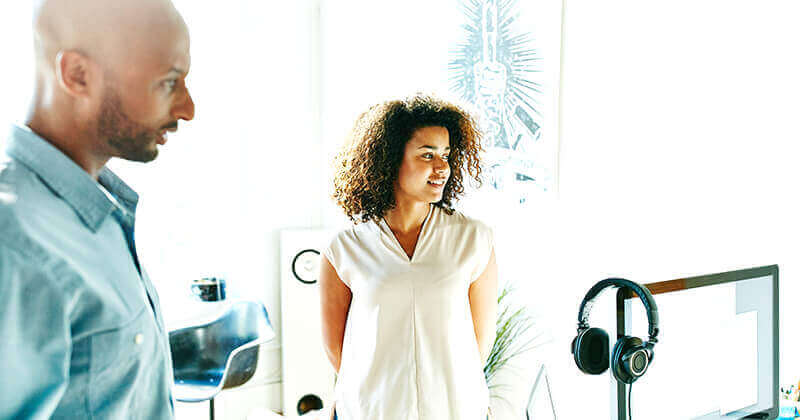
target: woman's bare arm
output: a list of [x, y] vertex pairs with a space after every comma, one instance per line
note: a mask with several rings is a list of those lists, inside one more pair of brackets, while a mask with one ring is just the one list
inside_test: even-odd
[[497, 307], [497, 267], [494, 250], [492, 250], [487, 266], [482, 274], [470, 285], [469, 292], [469, 300], [477, 342], [481, 358], [482, 368], [488, 358], [495, 339], [496, 331]]
[[322, 334], [323, 342], [329, 360], [338, 374], [340, 366], [345, 327], [352, 296], [350, 289], [340, 279], [334, 268], [325, 256], [321, 256], [320, 267], [320, 293]]

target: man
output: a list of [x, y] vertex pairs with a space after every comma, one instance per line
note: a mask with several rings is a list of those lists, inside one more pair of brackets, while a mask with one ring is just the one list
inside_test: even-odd
[[57, 418], [163, 419], [173, 417], [171, 359], [157, 294], [138, 260], [134, 240], [134, 218], [138, 195], [104, 166], [113, 157], [143, 162], [154, 160], [167, 132], [177, 129], [178, 120], [192, 120], [195, 108], [184, 81], [190, 66], [188, 31], [182, 19], [169, 0], [34, 0], [35, 68], [35, 92], [25, 125], [12, 127], [7, 150], [0, 167], [0, 381], [0, 419]]

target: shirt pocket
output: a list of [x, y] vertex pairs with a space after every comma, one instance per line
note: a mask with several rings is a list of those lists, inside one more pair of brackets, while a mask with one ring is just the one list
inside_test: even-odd
[[101, 418], [104, 414], [126, 412], [139, 408], [143, 396], [152, 391], [147, 389], [154, 378], [153, 371], [163, 367], [163, 356], [159, 350], [158, 330], [148, 304], [144, 306], [132, 318], [117, 328], [98, 333], [91, 337], [91, 346], [89, 400], [90, 410]]

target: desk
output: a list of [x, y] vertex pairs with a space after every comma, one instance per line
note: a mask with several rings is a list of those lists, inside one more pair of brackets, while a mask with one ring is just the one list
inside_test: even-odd
[[800, 419], [800, 403], [786, 400], [780, 400], [780, 407], [779, 420], [787, 420]]

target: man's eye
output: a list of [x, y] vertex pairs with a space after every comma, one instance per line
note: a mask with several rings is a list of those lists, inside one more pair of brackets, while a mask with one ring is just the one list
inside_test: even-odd
[[177, 83], [177, 81], [175, 80], [168, 80], [163, 83], [166, 89], [171, 92], [172, 91], [174, 90]]
[[431, 159], [433, 157], [431, 153], [426, 153], [421, 156], [426, 159]]

